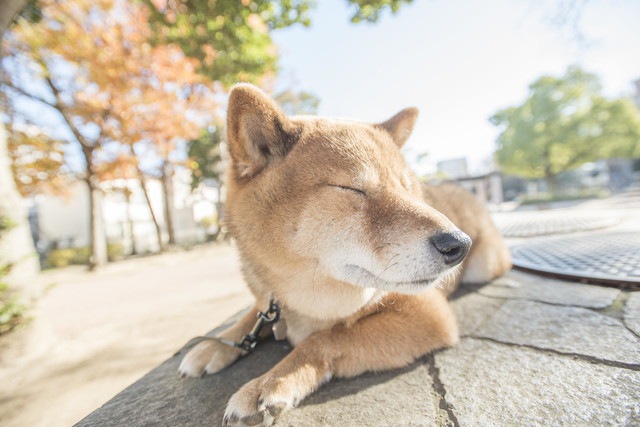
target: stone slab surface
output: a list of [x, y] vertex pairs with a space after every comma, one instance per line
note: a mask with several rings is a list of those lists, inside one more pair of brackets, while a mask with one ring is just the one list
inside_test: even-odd
[[466, 336], [472, 334], [483, 326], [501, 306], [505, 304], [508, 300], [487, 297], [477, 293], [470, 293], [459, 296], [451, 303], [458, 322], [460, 336]]
[[640, 365], [640, 339], [628, 330], [621, 321], [588, 309], [577, 307], [558, 306], [523, 300], [510, 300], [500, 307], [486, 323], [473, 334], [477, 336], [490, 338], [499, 341], [554, 350], [565, 353], [574, 353], [611, 361]]
[[[639, 325], [640, 293], [620, 296], [622, 291], [539, 278], [521, 273], [510, 273], [507, 277], [484, 287], [464, 287], [457, 292], [452, 303], [459, 320], [463, 339], [457, 347], [424, 358], [404, 369], [363, 375], [353, 379], [334, 379], [277, 421], [280, 426], [447, 426], [456, 420], [462, 426], [509, 425], [640, 425], [640, 338], [633, 333]], [[269, 341], [219, 374], [199, 379], [180, 379], [176, 370], [187, 348], [181, 351], [81, 421], [76, 426], [220, 426], [226, 402], [243, 384], [267, 371], [291, 351], [290, 345]]]
[[488, 285], [478, 289], [480, 294], [494, 297], [527, 299], [555, 304], [578, 306], [592, 308], [603, 308], [611, 305], [621, 292], [617, 289], [593, 285], [588, 285], [565, 281], [545, 278], [539, 276], [513, 271], [507, 275], [492, 282]]
[[[184, 349], [78, 423], [75, 427], [171, 426], [208, 427], [220, 425], [227, 401], [243, 384], [267, 371], [286, 355], [292, 349], [288, 344], [272, 341], [260, 345], [254, 353], [240, 360], [219, 374], [207, 376], [201, 379], [179, 378], [177, 371], [180, 361], [185, 353]], [[303, 402], [300, 407], [278, 419], [279, 426], [362, 426], [386, 426], [390, 425], [419, 426], [446, 425], [446, 416], [438, 407], [438, 397], [432, 389], [433, 381], [423, 359], [406, 368], [377, 374], [366, 374], [353, 379], [333, 380]]]
[[208, 427], [221, 425], [225, 406], [231, 395], [245, 383], [267, 371], [289, 352], [290, 346], [272, 341], [265, 344], [257, 351], [248, 357], [241, 359], [226, 370], [224, 374], [207, 376], [201, 379], [180, 378], [177, 373], [178, 366], [185, 352], [184, 350], [165, 362], [138, 381], [117, 395], [102, 407], [79, 422], [75, 426], [90, 427], [155, 426], [179, 426]]
[[283, 415], [277, 422], [277, 426], [387, 426], [391, 425], [404, 426], [425, 426], [446, 425], [446, 414], [438, 408], [439, 398], [432, 390], [431, 385], [433, 381], [424, 362], [419, 362], [405, 369], [375, 374], [366, 374], [356, 379], [344, 379], [334, 380], [304, 401], [301, 406]]
[[640, 292], [631, 293], [626, 303], [624, 311], [624, 321], [627, 327], [632, 330], [635, 334], [640, 336]]
[[520, 347], [511, 347], [489, 342], [466, 338], [457, 347], [438, 353], [435, 357], [440, 380], [447, 391], [446, 399], [452, 407], [460, 426], [625, 426], [640, 425], [640, 372], [632, 370], [601, 365]]

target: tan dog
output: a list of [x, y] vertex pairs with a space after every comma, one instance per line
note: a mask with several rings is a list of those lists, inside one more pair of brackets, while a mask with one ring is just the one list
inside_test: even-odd
[[[485, 209], [468, 193], [452, 185], [423, 188], [400, 154], [400, 148], [410, 135], [418, 113], [414, 108], [405, 109], [382, 124], [371, 125], [357, 122], [310, 117], [287, 117], [260, 89], [241, 83], [231, 91], [228, 112], [228, 143], [231, 160], [227, 209], [229, 227], [240, 252], [244, 276], [256, 299], [256, 305], [239, 322], [221, 334], [225, 339], [238, 341], [253, 328], [258, 310], [265, 310], [272, 292], [282, 305], [282, 315], [288, 323], [287, 338], [296, 348], [266, 374], [247, 383], [229, 399], [223, 425], [270, 425], [281, 412], [291, 408], [332, 377], [352, 377], [364, 372], [399, 368], [436, 349], [455, 344], [459, 338], [456, 322], [442, 288], [460, 281], [486, 282], [510, 269], [510, 255]], [[184, 358], [179, 369], [182, 374], [197, 377], [222, 370], [240, 356], [242, 351], [210, 340], [197, 345]]]

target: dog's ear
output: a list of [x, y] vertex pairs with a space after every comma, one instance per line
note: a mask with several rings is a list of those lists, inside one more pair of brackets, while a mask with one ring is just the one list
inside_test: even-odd
[[251, 178], [255, 176], [267, 166], [269, 162], [278, 157], [284, 157], [293, 145], [297, 139], [296, 127], [287, 118], [280, 108], [266, 94], [256, 87], [250, 84], [236, 84], [232, 89], [230, 94], [227, 115], [228, 146], [234, 170], [239, 178]]
[[418, 116], [419, 110], [413, 106], [402, 110], [391, 118], [384, 122], [375, 126], [385, 130], [389, 133], [398, 147], [402, 147], [409, 137], [412, 131]]

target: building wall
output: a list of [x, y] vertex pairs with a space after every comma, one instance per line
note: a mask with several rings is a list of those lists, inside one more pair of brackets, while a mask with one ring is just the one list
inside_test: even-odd
[[[156, 252], [159, 248], [157, 243], [156, 230], [142, 188], [137, 180], [112, 180], [102, 184], [103, 194], [102, 207], [107, 241], [111, 243], [119, 243], [124, 246], [125, 254], [131, 253], [133, 247], [131, 238], [135, 238], [136, 249], [138, 253]], [[86, 185], [81, 182], [71, 184], [68, 197], [61, 197], [48, 195], [38, 196], [35, 201], [36, 221], [35, 233], [40, 252], [55, 247], [85, 247], [89, 245], [89, 194]], [[177, 179], [174, 184], [175, 190], [174, 225], [177, 244], [193, 244], [206, 240], [205, 232], [196, 220], [193, 206], [197, 203], [200, 210], [215, 212], [215, 200], [206, 200], [201, 196], [197, 198], [191, 197], [191, 191], [184, 179]], [[164, 215], [162, 186], [158, 180], [148, 180], [147, 187], [152, 206], [163, 232], [163, 241], [168, 240]], [[123, 191], [126, 187], [131, 191], [129, 203]], [[133, 223], [133, 235], [129, 221]], [[204, 207], [208, 203], [211, 209]]]

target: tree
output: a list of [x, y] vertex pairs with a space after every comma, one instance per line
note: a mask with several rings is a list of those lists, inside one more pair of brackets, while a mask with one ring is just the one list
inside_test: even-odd
[[577, 167], [584, 163], [604, 158], [621, 157], [631, 158], [640, 156], [640, 112], [630, 99], [607, 99], [602, 95], [599, 78], [576, 67], [570, 67], [562, 78], [543, 76], [531, 84], [529, 96], [521, 105], [500, 110], [489, 120], [502, 129], [497, 141], [496, 159], [505, 172], [530, 178], [544, 178], [552, 192], [557, 192], [557, 175]]
[[[11, 274], [2, 279], [8, 284], [23, 291], [32, 292], [27, 286], [33, 282], [32, 277], [39, 269], [37, 259], [29, 230], [26, 213], [12, 175], [4, 124], [0, 122], [0, 230], [0, 267], [1, 275], [7, 271], [8, 266], [11, 266]], [[0, 8], [0, 42], [15, 14], [26, 4], [26, 0], [5, 0]], [[2, 299], [0, 303], [0, 312], [4, 315], [12, 310], [12, 304]], [[5, 53], [0, 52], [0, 60]], [[2, 225], [11, 224], [11, 227]]]
[[274, 99], [280, 106], [287, 115], [313, 115], [317, 114], [320, 101], [316, 96], [308, 92], [303, 91], [297, 92], [291, 89], [287, 89], [275, 94]]
[[53, 139], [34, 126], [19, 126], [15, 124], [7, 125], [9, 135], [8, 142], [8, 150], [13, 176], [19, 192], [24, 197], [42, 193], [49, 193], [64, 195], [70, 178], [63, 172], [64, 160], [64, 142]]
[[[102, 225], [99, 181], [96, 168], [119, 153], [133, 150], [125, 147], [140, 144], [151, 144], [166, 158], [178, 141], [194, 137], [205, 123], [209, 122], [216, 109], [214, 90], [206, 78], [196, 73], [197, 62], [186, 57], [178, 47], [166, 45], [153, 47], [149, 43], [152, 33], [148, 23], [148, 9], [140, 3], [120, 2], [114, 0], [61, 2], [52, 0], [39, 1], [42, 19], [35, 23], [22, 19], [17, 22], [5, 46], [12, 57], [4, 65], [12, 80], [3, 82], [12, 93], [36, 100], [56, 110], [69, 130], [85, 161], [82, 177], [89, 189], [91, 228], [91, 267], [106, 263], [106, 241]], [[41, 82], [40, 93], [34, 93], [31, 83], [27, 88], [26, 81]]]
[[[312, 0], [143, 0], [149, 7], [155, 36], [154, 41], [160, 44], [174, 43], [180, 46], [187, 56], [198, 59], [200, 72], [226, 86], [239, 81], [257, 82], [266, 75], [273, 74], [276, 70], [278, 52], [274, 47], [269, 33], [273, 30], [284, 28], [297, 24], [308, 26], [312, 23], [308, 14], [316, 3]], [[389, 9], [395, 14], [403, 4], [412, 2], [412, 0], [346, 0], [353, 10], [351, 22], [377, 22], [383, 11]]]
[[191, 188], [194, 190], [207, 180], [211, 180], [220, 182], [225, 168], [221, 165], [222, 161], [222, 135], [225, 129], [220, 125], [216, 126], [212, 126], [202, 131], [199, 137], [188, 142], [187, 148], [189, 160], [188, 164], [191, 171]]

